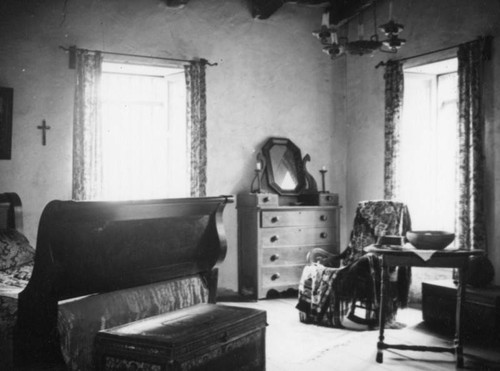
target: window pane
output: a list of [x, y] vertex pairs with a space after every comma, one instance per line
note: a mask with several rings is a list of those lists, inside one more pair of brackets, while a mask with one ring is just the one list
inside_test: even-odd
[[171, 74], [171, 69], [165, 70], [163, 76], [158, 68], [150, 69], [146, 67], [132, 71], [134, 74], [125, 73], [128, 66], [118, 72], [104, 72], [102, 78], [102, 128], [103, 168], [103, 194], [105, 199], [139, 199], [171, 197], [188, 195], [186, 164], [185, 85], [178, 68], [176, 76]]
[[455, 190], [456, 186], [455, 167], [457, 148], [457, 124], [458, 120], [457, 103], [457, 74], [453, 73], [439, 76], [430, 74], [413, 74], [407, 73], [405, 77], [405, 96], [401, 130], [401, 199], [406, 201], [411, 212], [413, 229], [447, 230], [453, 232], [455, 220]]

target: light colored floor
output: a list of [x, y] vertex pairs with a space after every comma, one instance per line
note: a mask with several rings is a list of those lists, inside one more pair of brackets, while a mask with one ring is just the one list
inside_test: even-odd
[[[349, 322], [349, 330], [315, 326], [301, 323], [298, 318], [298, 312], [294, 307], [297, 299], [289, 298], [280, 298], [249, 302], [223, 302], [222, 304], [251, 307], [266, 310], [268, 326], [266, 330], [266, 349], [267, 371], [289, 371], [358, 370], [362, 371], [381, 370], [430, 370], [435, 371], [456, 369], [453, 355], [448, 353], [384, 350], [384, 363], [378, 364], [375, 360], [378, 330], [367, 331], [354, 324]], [[399, 312], [397, 320], [408, 325], [403, 330], [385, 330], [385, 343], [402, 344], [448, 346], [452, 343], [450, 338], [429, 331], [422, 320], [420, 310], [408, 308]], [[500, 370], [500, 347], [474, 346], [465, 343], [465, 370]]]

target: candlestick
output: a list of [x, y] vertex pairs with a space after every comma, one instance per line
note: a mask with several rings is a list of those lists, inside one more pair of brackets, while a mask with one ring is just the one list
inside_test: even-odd
[[265, 159], [260, 152], [257, 156], [255, 166], [255, 174], [254, 178], [251, 183], [251, 193], [261, 193], [263, 192], [262, 187], [262, 177], [264, 170], [266, 167], [266, 163]]
[[[260, 162], [259, 161], [256, 165], [255, 172], [255, 176], [251, 184], [251, 193], [262, 193], [262, 166]], [[256, 187], [255, 185], [256, 182]]]
[[325, 189], [325, 175], [327, 171], [325, 166], [324, 165], [320, 171], [322, 179], [322, 191], [319, 193], [327, 193]]

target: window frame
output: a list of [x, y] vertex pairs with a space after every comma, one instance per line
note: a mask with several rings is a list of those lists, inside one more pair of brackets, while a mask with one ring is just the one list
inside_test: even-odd
[[[123, 200], [153, 198], [188, 197], [190, 193], [190, 170], [188, 165], [190, 161], [189, 157], [190, 151], [188, 138], [189, 130], [186, 115], [186, 99], [187, 91], [184, 66], [163, 66], [140, 63], [129, 63], [114, 60], [110, 61], [104, 60], [102, 64], [101, 87], [101, 130], [106, 130], [108, 126], [104, 121], [105, 105], [109, 96], [105, 97], [104, 93], [106, 80], [114, 75], [132, 78], [144, 76], [144, 78], [164, 85], [165, 93], [165, 99], [144, 101], [138, 100], [135, 97], [116, 101], [117, 105], [130, 104], [130, 110], [134, 105], [139, 106], [143, 104], [161, 104], [165, 117], [164, 138], [166, 145], [164, 156], [165, 160], [164, 172], [160, 178], [164, 186], [159, 189], [156, 185], [150, 188], [157, 188], [155, 192], [137, 188], [142, 186], [136, 185], [135, 194], [131, 194], [125, 189], [120, 189], [119, 180], [112, 185], [105, 172], [108, 167], [105, 148], [103, 148], [102, 200]], [[178, 84], [182, 92], [181, 97], [183, 105], [178, 110], [173, 109], [172, 84]], [[155, 183], [155, 177], [150, 174], [147, 181], [141, 182], [147, 187]], [[103, 147], [105, 144], [105, 134], [103, 133]], [[175, 126], [172, 119], [176, 115]], [[117, 187], [116, 191], [109, 187]], [[175, 136], [181, 132], [182, 136]], [[175, 146], [175, 150], [169, 148]], [[132, 185], [128, 182], [127, 187]], [[157, 78], [164, 80], [153, 80]]]

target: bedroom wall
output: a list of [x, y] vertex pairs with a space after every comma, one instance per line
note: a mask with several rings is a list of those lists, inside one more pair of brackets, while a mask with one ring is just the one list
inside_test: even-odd
[[[356, 205], [359, 200], [383, 198], [384, 102], [384, 91], [383, 68], [375, 69], [376, 64], [391, 57], [404, 58], [470, 41], [481, 35], [490, 35], [494, 36], [492, 61], [489, 62], [487, 69], [485, 104], [486, 132], [486, 206], [487, 219], [486, 223], [489, 248], [488, 256], [493, 261], [496, 273], [495, 282], [500, 285], [500, 231], [498, 227], [500, 220], [500, 106], [498, 99], [500, 92], [500, 7], [498, 0], [436, 0], [400, 0], [393, 2], [393, 12], [395, 19], [405, 25], [405, 29], [401, 37], [407, 39], [407, 43], [397, 55], [378, 53], [374, 57], [362, 56], [349, 56], [346, 61], [338, 60], [347, 65], [346, 88], [348, 133], [349, 141], [347, 159], [347, 222], [353, 220]], [[388, 2], [382, 2], [378, 11], [379, 23], [388, 18]], [[364, 29], [371, 29], [369, 25]]]
[[[268, 136], [286, 136], [313, 158], [309, 168], [316, 176], [323, 165], [327, 166], [327, 186], [330, 191], [340, 193], [341, 203], [345, 202], [345, 179], [346, 133], [344, 125], [344, 91], [345, 63], [333, 64], [322, 52], [318, 41], [310, 33], [319, 26], [322, 9], [287, 3], [268, 20], [253, 20], [245, 0], [192, 1], [183, 9], [168, 9], [161, 0], [133, 0], [31, 1], [3, 0], [0, 5], [0, 86], [14, 88], [14, 106], [12, 160], [0, 160], [0, 192], [18, 192], [24, 203], [25, 233], [34, 245], [41, 212], [46, 203], [54, 199], [69, 199], [71, 195], [72, 151], [72, 130], [74, 70], [68, 69], [68, 56], [58, 47], [74, 45], [82, 48], [176, 58], [202, 57], [219, 64], [207, 69], [208, 123], [208, 195], [233, 194], [248, 192], [253, 173], [255, 155]], [[231, 290], [237, 290], [237, 233], [235, 204], [231, 204], [224, 213], [229, 247], [228, 256], [221, 266], [219, 287]], [[47, 135], [47, 146], [41, 146], [41, 132], [35, 128], [45, 119], [51, 128]], [[345, 212], [341, 222], [345, 228]]]

